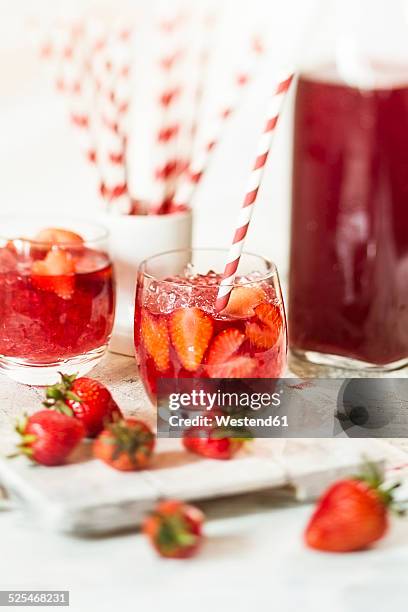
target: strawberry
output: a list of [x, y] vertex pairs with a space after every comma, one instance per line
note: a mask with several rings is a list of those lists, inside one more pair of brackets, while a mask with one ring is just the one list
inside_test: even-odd
[[62, 244], [76, 246], [82, 245], [84, 241], [82, 237], [78, 234], [69, 230], [61, 228], [45, 228], [37, 233], [34, 239], [35, 242], [39, 242], [43, 245], [57, 245]]
[[210, 346], [207, 359], [207, 370], [211, 377], [219, 377], [221, 378], [225, 376], [220, 375], [231, 360], [231, 358], [238, 350], [245, 340], [245, 335], [236, 328], [227, 328], [222, 331], [215, 337]]
[[227, 305], [223, 312], [225, 314], [242, 317], [247, 316], [254, 316], [254, 308], [265, 299], [265, 292], [259, 287], [253, 287], [237, 286], [232, 291]]
[[100, 382], [90, 378], [84, 377], [77, 378], [76, 375], [67, 375], [61, 374], [61, 382], [46, 389], [46, 400], [43, 404], [47, 407], [70, 416], [74, 416], [83, 423], [87, 437], [95, 437], [103, 430], [105, 425], [111, 422], [116, 418], [122, 417], [122, 413], [106, 387]]
[[194, 506], [175, 500], [167, 500], [159, 503], [154, 510], [145, 520], [142, 528], [144, 533], [161, 557], [182, 559], [192, 557], [197, 551], [202, 542], [203, 537], [202, 528], [204, 520], [204, 516], [200, 510]]
[[170, 362], [170, 345], [166, 320], [162, 318], [153, 316], [145, 311], [142, 312], [141, 330], [144, 343], [146, 350], [153, 359], [158, 370], [163, 372], [168, 369]]
[[280, 334], [282, 326], [282, 317], [279, 307], [270, 303], [261, 303], [255, 309], [255, 313], [261, 323], [251, 322], [246, 324], [246, 334], [250, 342], [258, 349], [271, 349], [276, 343]]
[[174, 311], [170, 320], [170, 334], [172, 342], [176, 350], [183, 367], [190, 372], [196, 371], [202, 363], [204, 355], [207, 349], [213, 333], [213, 320], [204, 312], [196, 307], [190, 307], [188, 308], [181, 308]]
[[29, 457], [33, 461], [46, 466], [54, 466], [63, 464], [75, 448], [76, 448], [83, 438], [85, 433], [83, 425], [75, 419], [64, 414], [43, 410], [25, 418], [17, 424], [16, 429], [17, 433], [21, 436], [21, 442], [18, 446], [17, 454], [23, 454]]
[[220, 332], [214, 339], [210, 347], [207, 362], [208, 366], [225, 363], [241, 346], [245, 339], [245, 335], [235, 328], [227, 328]]
[[53, 292], [63, 299], [68, 299], [72, 297], [75, 287], [75, 265], [71, 256], [68, 252], [58, 248], [55, 248], [49, 251], [45, 259], [34, 261], [31, 268], [31, 282], [35, 287], [44, 291]]
[[105, 428], [99, 435], [93, 444], [93, 453], [96, 458], [100, 459], [115, 469], [122, 471], [133, 471], [143, 469], [146, 467], [151, 457], [155, 443], [155, 437], [149, 426], [142, 421], [132, 418], [121, 420], [116, 420]]
[[18, 239], [14, 239], [16, 240], [10, 240], [6, 242], [5, 247], [7, 249], [17, 256], [18, 252], [18, 251], [16, 247], [16, 242], [18, 242]]
[[221, 430], [216, 428], [205, 430], [202, 428], [198, 427], [189, 429], [184, 433], [183, 440], [183, 444], [186, 449], [191, 452], [208, 458], [224, 460], [231, 459], [241, 448], [246, 441], [242, 438], [236, 438], [228, 436], [222, 434]]
[[365, 549], [384, 536], [388, 528], [388, 507], [392, 507], [393, 501], [392, 491], [398, 484], [387, 490], [383, 488], [383, 481], [375, 467], [369, 465], [369, 474], [361, 478], [352, 478], [339, 481], [331, 486], [322, 496], [307, 526], [305, 533], [305, 542], [309, 547], [319, 550], [331, 552], [348, 552]]
[[253, 374], [256, 364], [256, 360], [248, 356], [237, 356], [224, 363], [211, 367], [211, 378], [249, 378]]

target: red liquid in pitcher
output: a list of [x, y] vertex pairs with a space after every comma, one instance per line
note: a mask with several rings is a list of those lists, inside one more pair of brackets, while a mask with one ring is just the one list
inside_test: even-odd
[[295, 349], [338, 355], [378, 365], [386, 365], [408, 357], [408, 68], [397, 76], [387, 69], [388, 86], [370, 90], [360, 90], [332, 80], [322, 73], [300, 78], [296, 97], [289, 317], [291, 346]]

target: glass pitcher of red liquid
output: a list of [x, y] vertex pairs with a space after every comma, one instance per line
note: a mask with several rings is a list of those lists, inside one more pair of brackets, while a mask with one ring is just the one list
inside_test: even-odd
[[343, 0], [329, 4], [326, 24], [316, 24], [316, 32], [322, 32], [323, 38], [310, 36], [309, 58], [299, 72], [294, 117], [293, 180], [289, 298], [289, 323], [290, 345], [295, 356], [320, 364], [356, 369], [394, 369], [408, 364], [408, 11], [408, 4], [395, 0]]

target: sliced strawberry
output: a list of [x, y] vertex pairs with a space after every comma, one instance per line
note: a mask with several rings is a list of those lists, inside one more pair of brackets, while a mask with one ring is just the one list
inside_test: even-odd
[[251, 344], [260, 349], [271, 349], [276, 343], [280, 334], [282, 326], [282, 316], [279, 308], [275, 305], [268, 303], [262, 303], [255, 308], [255, 313], [261, 323], [252, 322], [246, 324], [246, 334]]
[[63, 244], [82, 245], [84, 241], [82, 237], [78, 234], [69, 230], [61, 228], [45, 228], [36, 234], [34, 240], [43, 244], [47, 244], [54, 245]]
[[164, 318], [156, 317], [144, 311], [142, 315], [141, 327], [144, 344], [148, 353], [153, 359], [157, 368], [161, 371], [165, 371], [168, 369], [170, 362], [170, 347], [167, 324]]
[[207, 362], [208, 369], [212, 371], [212, 366], [226, 363], [237, 351], [245, 340], [245, 335], [236, 328], [227, 328], [220, 332], [214, 339], [210, 347]]
[[250, 378], [255, 369], [256, 363], [255, 359], [247, 356], [239, 356], [231, 359], [227, 362], [211, 367], [211, 378]]
[[226, 314], [234, 316], [253, 316], [255, 307], [265, 299], [265, 292], [259, 287], [243, 287], [235, 287], [232, 291], [227, 305], [223, 312]]
[[15, 254], [17, 254], [17, 249], [14, 240], [8, 240], [5, 246], [6, 250], [7, 249]]
[[48, 252], [44, 260], [38, 260], [33, 262], [31, 270], [31, 278], [32, 282], [35, 287], [44, 291], [53, 292], [63, 299], [68, 299], [72, 297], [75, 287], [75, 265], [70, 254], [63, 250], [57, 248]]
[[282, 323], [282, 319], [280, 310], [278, 306], [274, 304], [270, 303], [263, 303], [258, 306], [255, 309], [256, 316], [261, 320], [261, 322], [268, 326], [268, 327], [276, 329], [276, 328], [280, 329]]
[[181, 308], [173, 312], [170, 322], [170, 333], [172, 342], [176, 350], [180, 360], [184, 368], [189, 371], [196, 371], [202, 363], [204, 355], [207, 349], [213, 333], [213, 321], [209, 316], [197, 307], [192, 307], [188, 308]]
[[276, 341], [276, 335], [274, 331], [267, 328], [256, 323], [248, 323], [246, 327], [246, 334], [251, 344], [258, 349], [269, 349], [273, 347]]
[[40, 261], [35, 261], [32, 266], [34, 272], [38, 274], [47, 275], [53, 275], [55, 276], [71, 274], [75, 273], [75, 266], [71, 255], [67, 251], [57, 248], [55, 248], [49, 251], [45, 259]]

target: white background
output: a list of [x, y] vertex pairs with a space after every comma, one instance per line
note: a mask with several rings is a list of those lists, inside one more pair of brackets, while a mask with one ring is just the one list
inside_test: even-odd
[[[68, 16], [87, 4], [100, 6], [101, 2], [65, 0], [0, 0], [0, 212], [48, 210], [70, 212], [93, 218], [99, 208], [94, 172], [80, 156], [77, 139], [67, 119], [65, 104], [54, 90], [34, 52], [27, 25], [32, 19], [43, 23], [57, 15]], [[195, 200], [195, 246], [228, 246], [241, 200], [262, 122], [269, 92], [273, 85], [277, 67], [294, 59], [294, 49], [297, 55], [302, 32], [307, 27], [317, 0], [253, 0], [220, 0], [216, 3], [224, 15], [226, 52], [230, 38], [241, 28], [262, 30], [273, 52], [244, 97], [240, 110], [232, 119]], [[289, 174], [291, 105], [289, 100], [277, 134], [248, 237], [246, 248], [275, 260], [284, 275], [287, 269], [288, 224], [290, 201], [290, 179]], [[127, 0], [115, 0], [114, 7], [129, 6]], [[132, 4], [144, 8], [151, 4], [143, 0]], [[198, 6], [207, 0], [189, 0]]]

